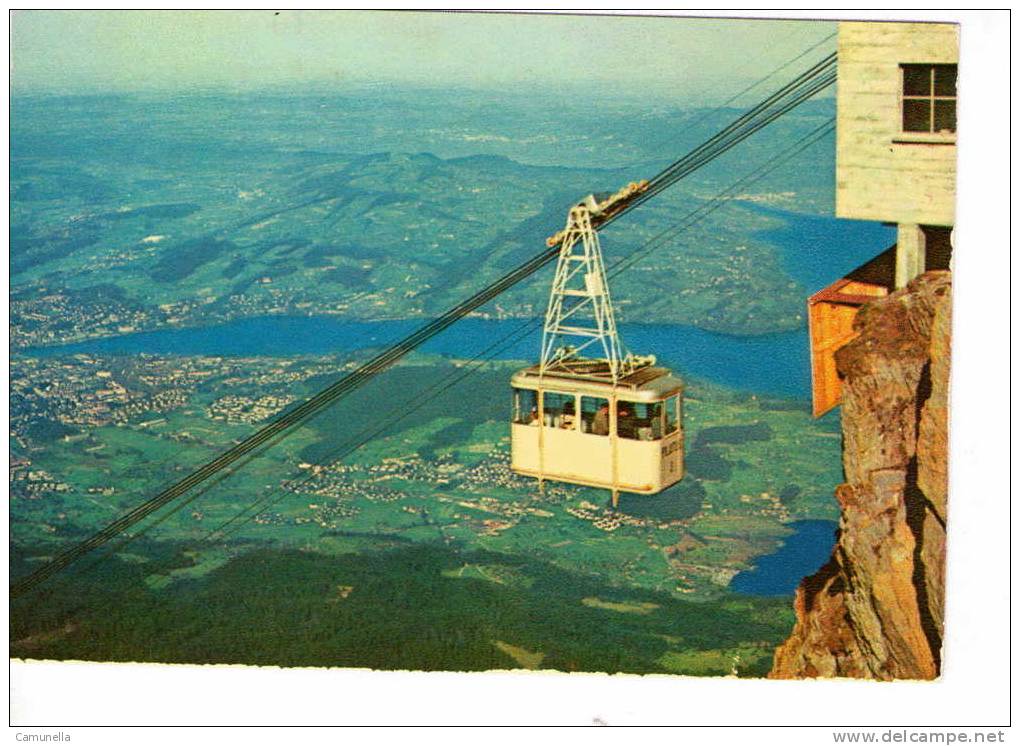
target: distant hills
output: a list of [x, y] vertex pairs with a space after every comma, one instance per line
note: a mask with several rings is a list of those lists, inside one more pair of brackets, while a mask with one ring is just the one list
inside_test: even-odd
[[[561, 227], [568, 205], [589, 192], [614, 190], [628, 181], [645, 177], [735, 115], [735, 111], [706, 112], [642, 109], [633, 102], [558, 105], [518, 98], [501, 104], [399, 91], [372, 98], [287, 96], [108, 97], [14, 99], [12, 118], [12, 230], [13, 344], [49, 343], [171, 324], [193, 325], [263, 314], [336, 314], [357, 319], [433, 316], [543, 247], [545, 237]], [[805, 290], [791, 278], [776, 247], [762, 231], [784, 226], [781, 218], [734, 203], [654, 251], [613, 283], [623, 318], [689, 324], [732, 333], [759, 333], [799, 327]], [[806, 106], [605, 232], [605, 252], [610, 263], [637, 250], [709, 197], [831, 114], [831, 101]], [[825, 214], [832, 202], [832, 149], [823, 145], [803, 153], [801, 162], [779, 170], [741, 197], [796, 212]], [[487, 312], [492, 315], [535, 315], [544, 308], [546, 275], [499, 298]], [[96, 286], [119, 288], [118, 305], [93, 306]]]

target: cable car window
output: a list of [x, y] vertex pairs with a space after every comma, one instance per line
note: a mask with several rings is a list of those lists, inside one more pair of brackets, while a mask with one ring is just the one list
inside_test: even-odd
[[606, 398], [582, 396], [581, 401], [581, 431], [587, 433], [596, 435], [609, 436], [609, 402]]
[[620, 438], [649, 441], [661, 439], [662, 435], [662, 402], [642, 403], [619, 401], [617, 405], [617, 433]]
[[551, 428], [570, 429], [575, 429], [576, 414], [575, 409], [575, 395], [553, 392], [543, 392], [543, 403], [544, 425]]
[[665, 434], [671, 434], [677, 430], [680, 416], [680, 408], [679, 395], [669, 398], [665, 403]]
[[538, 407], [537, 392], [529, 389], [514, 389], [513, 396], [513, 422], [519, 424], [537, 425], [538, 421]]

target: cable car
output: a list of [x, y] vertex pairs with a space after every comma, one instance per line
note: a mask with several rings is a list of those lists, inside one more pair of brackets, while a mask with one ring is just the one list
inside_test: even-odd
[[551, 480], [609, 489], [616, 508], [620, 492], [655, 494], [683, 479], [684, 457], [682, 406], [683, 382], [666, 368], [656, 366], [654, 356], [636, 356], [626, 351], [618, 334], [596, 227], [645, 189], [645, 182], [631, 185], [603, 199], [590, 195], [569, 210], [566, 227], [548, 240], [549, 246], [561, 245], [545, 319], [540, 362], [512, 375], [511, 468], [517, 473], [537, 478], [540, 483]]

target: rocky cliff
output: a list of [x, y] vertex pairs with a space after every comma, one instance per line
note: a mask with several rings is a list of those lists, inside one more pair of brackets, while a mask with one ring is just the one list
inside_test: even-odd
[[863, 307], [854, 322], [860, 336], [837, 353], [837, 365], [844, 382], [842, 405], [843, 459], [846, 482], [835, 490], [842, 511], [837, 540], [831, 558], [818, 572], [802, 581], [795, 599], [797, 620], [790, 638], [776, 651], [771, 678], [829, 677], [834, 676], [885, 679], [932, 679], [939, 675], [943, 625], [947, 466], [947, 405], [950, 352], [950, 272], [928, 272], [899, 291]]

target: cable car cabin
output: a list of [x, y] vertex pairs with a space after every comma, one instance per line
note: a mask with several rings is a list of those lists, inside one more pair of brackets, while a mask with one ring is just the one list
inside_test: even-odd
[[[533, 477], [610, 489], [615, 507], [619, 491], [654, 495], [682, 479], [684, 471], [682, 415], [683, 383], [666, 368], [650, 366], [641, 367], [613, 383], [605, 361], [586, 361], [589, 367], [582, 373], [547, 370], [540, 376], [540, 364], [518, 371], [512, 378], [513, 395], [511, 468], [517, 473]], [[592, 365], [607, 367], [602, 381]]]
[[626, 350], [618, 335], [597, 228], [648, 187], [647, 181], [633, 183], [604, 199], [591, 194], [569, 209], [564, 229], [547, 239], [547, 245], [560, 247], [543, 328], [540, 364], [518, 371], [512, 378], [513, 396], [511, 469], [517, 473], [538, 478], [540, 485], [547, 479], [609, 489], [615, 508], [620, 491], [652, 495], [679, 481], [683, 477], [682, 382], [663, 367], [654, 367], [654, 356], [637, 357]]

